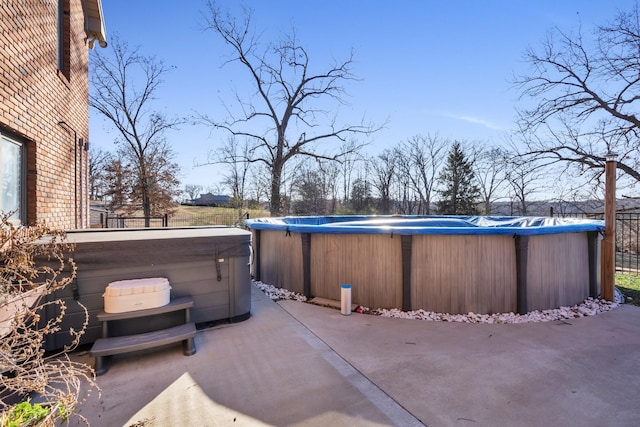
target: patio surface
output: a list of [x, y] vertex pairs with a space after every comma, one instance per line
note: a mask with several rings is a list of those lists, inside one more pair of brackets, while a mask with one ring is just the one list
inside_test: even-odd
[[[552, 426], [569, 425], [592, 426], [637, 426], [640, 414], [640, 307], [625, 305], [597, 316], [550, 323], [511, 325], [475, 325], [386, 318], [360, 314], [342, 316], [338, 310], [291, 301], [274, 302], [252, 286], [252, 317], [244, 322], [222, 325], [200, 331], [196, 336], [197, 354], [184, 357], [180, 344], [147, 353], [113, 357], [108, 373], [97, 378], [103, 394], [94, 394], [77, 409], [94, 426], [252, 426], [257, 425], [296, 426]], [[93, 363], [86, 353], [75, 353], [73, 359]]]

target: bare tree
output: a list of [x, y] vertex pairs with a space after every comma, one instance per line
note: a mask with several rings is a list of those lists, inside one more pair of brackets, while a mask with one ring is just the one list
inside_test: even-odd
[[391, 199], [392, 185], [397, 173], [397, 156], [395, 151], [391, 149], [385, 149], [380, 155], [370, 160], [372, 175], [372, 185], [377, 190], [379, 197], [379, 209], [381, 214], [390, 214], [392, 209], [391, 204]]
[[395, 201], [395, 207], [398, 214], [408, 215], [416, 213], [416, 207], [418, 204], [414, 193], [412, 189], [412, 183], [408, 176], [401, 172], [397, 174], [397, 178], [392, 186], [392, 197]]
[[478, 183], [483, 206], [483, 215], [490, 215], [492, 210], [492, 203], [495, 201], [497, 193], [504, 189], [506, 182], [506, 153], [502, 148], [489, 146], [490, 147], [481, 147], [475, 146], [474, 151], [471, 155], [471, 160], [475, 176]]
[[535, 193], [542, 190], [539, 184], [544, 177], [543, 168], [539, 163], [529, 160], [518, 154], [511, 153], [504, 158], [507, 164], [506, 169], [506, 179], [511, 189], [512, 203], [511, 214], [527, 215], [532, 214], [530, 207], [531, 199]]
[[566, 163], [568, 167], [573, 165], [578, 173], [601, 173], [604, 167], [606, 153], [613, 152], [619, 155], [618, 168], [627, 179], [636, 183], [640, 180], [640, 120], [636, 115], [640, 102], [640, 14], [637, 3], [630, 12], [620, 12], [612, 22], [595, 28], [592, 39], [585, 38], [580, 28], [575, 35], [556, 28], [550, 31], [539, 50], [528, 49], [525, 58], [531, 66], [530, 74], [515, 78], [523, 98], [531, 98], [535, 103], [534, 107], [520, 112], [520, 125], [524, 132], [535, 132], [539, 135], [546, 129], [548, 136], [529, 139], [529, 152], [524, 154], [541, 158], [546, 161]]
[[[284, 214], [288, 214], [292, 212], [292, 205], [296, 192], [297, 181], [308, 162], [309, 158], [302, 157], [298, 156], [288, 162], [282, 170], [281, 179], [282, 188], [281, 195], [281, 212]], [[269, 183], [271, 185], [271, 179]]]
[[332, 161], [328, 162], [320, 160], [318, 163], [319, 173], [321, 173], [326, 186], [327, 197], [329, 200], [329, 205], [327, 208], [326, 213], [331, 215], [336, 214], [339, 204], [339, 190], [340, 164]]
[[218, 183], [214, 183], [213, 185], [207, 186], [206, 191], [211, 194], [224, 194], [224, 189], [223, 185]]
[[169, 161], [171, 155], [164, 143], [154, 147], [153, 151], [148, 150], [145, 154], [146, 168], [145, 173], [148, 179], [142, 180], [139, 176], [143, 176], [136, 159], [124, 147], [119, 147], [117, 154], [106, 167], [106, 175], [108, 203], [109, 208], [113, 210], [122, 210], [127, 213], [135, 213], [138, 209], [138, 205], [132, 202], [144, 200], [144, 194], [148, 194], [149, 211], [144, 211], [145, 219], [145, 228], [150, 226], [150, 217], [172, 212], [176, 204], [176, 199], [180, 194], [178, 176], [178, 165]]
[[344, 205], [348, 205], [352, 187], [353, 175], [358, 173], [358, 165], [363, 159], [356, 147], [358, 146], [358, 142], [352, 139], [352, 140], [345, 142], [341, 148], [342, 152], [347, 153], [339, 160], [342, 183], [342, 201]]
[[90, 106], [100, 113], [117, 129], [119, 136], [117, 140], [119, 159], [119, 166], [130, 179], [119, 181], [129, 186], [118, 189], [126, 194], [126, 198], [121, 200], [125, 209], [131, 211], [141, 206], [145, 220], [145, 227], [149, 226], [151, 214], [165, 213], [174, 203], [174, 199], [179, 193], [177, 176], [178, 165], [170, 161], [175, 155], [164, 139], [164, 132], [175, 127], [181, 122], [176, 119], [170, 120], [160, 113], [150, 108], [164, 74], [170, 70], [154, 58], [141, 55], [136, 48], [131, 48], [117, 38], [112, 38], [110, 45], [113, 50], [112, 56], [98, 51], [92, 51], [92, 89], [89, 96]]
[[317, 107], [331, 101], [342, 104], [345, 93], [344, 82], [356, 80], [351, 70], [353, 63], [352, 53], [346, 60], [329, 65], [324, 71], [315, 73], [312, 69], [308, 52], [299, 44], [294, 31], [279, 42], [262, 48], [252, 28], [252, 12], [247, 10], [242, 21], [220, 11], [213, 2], [208, 1], [207, 29], [213, 30], [233, 52], [227, 63], [238, 62], [243, 67], [255, 89], [255, 96], [245, 100], [236, 94], [240, 112], [234, 115], [229, 108], [230, 119], [222, 121], [202, 117], [203, 121], [216, 128], [224, 129], [233, 135], [249, 138], [253, 143], [251, 161], [265, 163], [270, 173], [270, 191], [271, 213], [275, 215], [284, 213], [281, 197], [284, 166], [290, 161], [299, 156], [330, 160], [340, 159], [350, 152], [339, 151], [332, 154], [322, 154], [317, 145], [337, 140], [344, 141], [355, 134], [369, 135], [377, 129], [368, 124], [344, 125], [338, 123], [337, 116]]
[[197, 198], [198, 195], [202, 193], [203, 188], [201, 185], [191, 184], [186, 184], [184, 188], [184, 192], [190, 202], [194, 202], [192, 201]]
[[127, 204], [128, 196], [128, 191], [127, 189], [132, 187], [131, 181], [131, 177], [126, 171], [121, 158], [117, 156], [113, 156], [110, 162], [106, 165], [105, 172], [105, 178], [106, 186], [105, 197], [108, 202], [108, 206], [112, 209], [117, 209]]
[[249, 177], [250, 155], [251, 147], [248, 140], [244, 139], [242, 143], [238, 143], [235, 137], [231, 136], [226, 143], [217, 153], [217, 163], [223, 164], [227, 167], [227, 171], [224, 177], [223, 183], [228, 187], [232, 194], [232, 200], [233, 207], [240, 209], [243, 207], [245, 199], [245, 193]]
[[416, 135], [400, 145], [397, 150], [398, 160], [398, 166], [401, 173], [410, 181], [412, 189], [418, 197], [419, 204], [417, 214], [424, 214], [429, 215], [431, 211], [432, 196], [437, 182], [438, 173], [444, 162], [446, 153], [445, 149], [451, 144], [447, 141], [442, 139], [437, 135]]
[[556, 216], [564, 217], [578, 213], [584, 214], [600, 210], [603, 210], [603, 206], [602, 201], [598, 200], [596, 195], [592, 193], [593, 189], [580, 183], [577, 186], [575, 180], [568, 179], [564, 180], [559, 179], [554, 181], [551, 190], [552, 196], [550, 200], [552, 204], [550, 211]]
[[98, 200], [102, 198], [106, 191], [106, 184], [105, 179], [106, 169], [111, 160], [111, 154], [91, 144], [89, 152], [89, 192], [91, 200]]
[[[261, 170], [260, 165], [252, 165], [255, 166], [250, 169], [249, 186], [248, 194], [249, 194], [250, 203], [259, 206], [264, 201], [268, 200], [269, 192], [268, 171]], [[261, 168], [266, 168], [263, 164]]]

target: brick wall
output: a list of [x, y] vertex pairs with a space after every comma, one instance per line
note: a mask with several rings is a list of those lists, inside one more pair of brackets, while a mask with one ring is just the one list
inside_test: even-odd
[[88, 49], [85, 44], [84, 19], [81, 0], [63, 0], [69, 11], [70, 38], [68, 45], [68, 78], [58, 68], [58, 0], [0, 0], [0, 130], [25, 142], [27, 163], [26, 206], [28, 223], [45, 220], [49, 225], [65, 229], [88, 227], [88, 193], [87, 189], [88, 153], [85, 149], [88, 137]]

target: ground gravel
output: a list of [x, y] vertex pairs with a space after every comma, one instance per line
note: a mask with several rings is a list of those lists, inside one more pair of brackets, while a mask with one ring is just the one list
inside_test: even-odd
[[[356, 312], [387, 317], [434, 321], [469, 323], [500, 324], [534, 323], [564, 320], [596, 315], [600, 313], [609, 311], [619, 306], [624, 299], [616, 292], [616, 301], [612, 302], [601, 299], [588, 298], [581, 303], [570, 307], [560, 307], [556, 309], [538, 310], [523, 314], [510, 313], [478, 314], [470, 312], [466, 314], [456, 314], [440, 313], [423, 310], [405, 311], [396, 308], [390, 309], [372, 308], [357, 306]], [[303, 295], [281, 288], [255, 281], [255, 285], [273, 300], [294, 300], [305, 303], [308, 299]]]

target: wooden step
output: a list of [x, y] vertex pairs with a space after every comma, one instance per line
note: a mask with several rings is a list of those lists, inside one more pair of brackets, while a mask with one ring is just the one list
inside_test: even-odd
[[101, 338], [97, 339], [90, 350], [90, 355], [94, 357], [99, 357], [124, 353], [153, 348], [159, 346], [189, 339], [194, 337], [196, 333], [196, 328], [194, 322], [181, 325], [161, 330], [133, 335], [115, 337]]
[[97, 315], [97, 320], [102, 321], [109, 321], [136, 318], [155, 315], [187, 309], [193, 307], [194, 303], [193, 299], [190, 297], [182, 297], [171, 300], [167, 305], [147, 309], [115, 313], [110, 313], [102, 312]]

